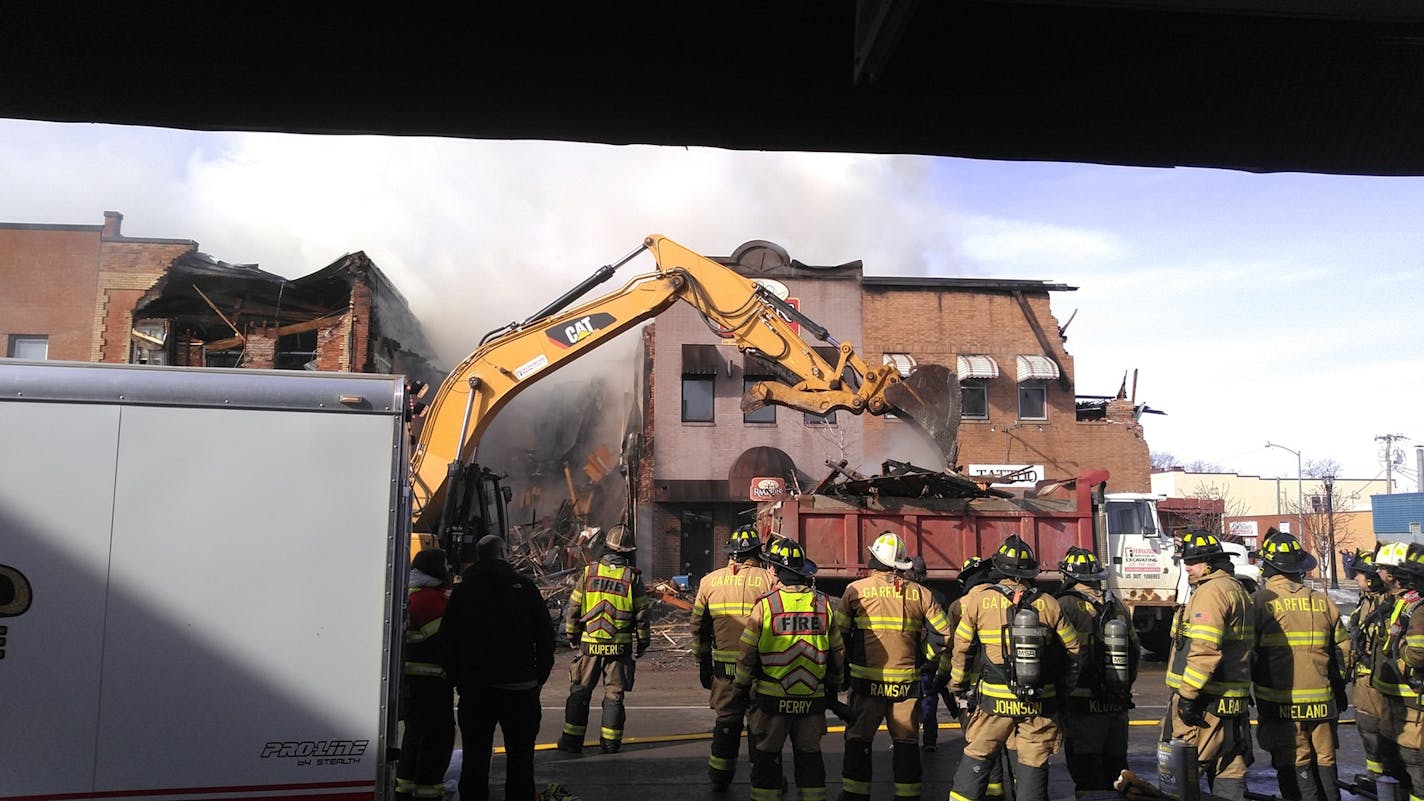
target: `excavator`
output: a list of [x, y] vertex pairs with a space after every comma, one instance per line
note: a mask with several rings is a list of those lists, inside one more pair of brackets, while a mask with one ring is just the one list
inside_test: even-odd
[[[741, 401], [744, 412], [772, 404], [824, 416], [839, 409], [851, 413], [892, 414], [914, 425], [933, 442], [950, 467], [956, 458], [960, 400], [959, 382], [952, 371], [940, 365], [921, 365], [905, 378], [892, 366], [870, 367], [847, 342], [838, 342], [826, 329], [758, 283], [663, 236], [652, 235], [618, 261], [604, 266], [528, 319], [503, 326], [484, 336], [477, 348], [446, 376], [424, 412], [424, 423], [411, 458], [413, 549], [439, 544], [457, 565], [476, 540], [488, 533], [506, 533], [498, 475], [474, 462], [480, 439], [496, 415], [520, 390], [681, 301], [690, 305], [741, 350], [778, 364], [796, 383], [763, 381], [753, 385]], [[574, 306], [581, 298], [644, 252], [652, 254], [655, 271], [634, 276], [619, 289]], [[804, 331], [839, 351], [835, 365], [822, 358], [792, 325], [793, 320]]]

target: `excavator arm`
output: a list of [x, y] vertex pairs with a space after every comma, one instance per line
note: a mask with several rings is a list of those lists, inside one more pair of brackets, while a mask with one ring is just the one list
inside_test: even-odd
[[[607, 266], [532, 318], [494, 332], [446, 377], [430, 403], [412, 461], [411, 480], [417, 531], [429, 531], [438, 526], [448, 479], [472, 459], [482, 434], [502, 407], [524, 387], [681, 301], [690, 305], [734, 340], [738, 348], [777, 364], [797, 379], [796, 383], [760, 382], [752, 387], [742, 405], [747, 410], [771, 403], [822, 415], [838, 410], [877, 414], [893, 413], [918, 425], [936, 442], [949, 465], [954, 461], [959, 411], [959, 382], [948, 368], [925, 364], [904, 380], [893, 367], [869, 367], [848, 343], [838, 343], [825, 330], [755, 282], [658, 234], [613, 265]], [[565, 308], [644, 250], [652, 254], [657, 270], [635, 277], [619, 289], [588, 302]], [[790, 325], [791, 318], [819, 339], [839, 348], [836, 364], [824, 360]]]

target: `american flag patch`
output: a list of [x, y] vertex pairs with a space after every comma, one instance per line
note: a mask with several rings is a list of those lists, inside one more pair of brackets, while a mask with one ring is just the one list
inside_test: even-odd
[[1193, 619], [1203, 621], [1210, 621], [1211, 617], [1208, 613], [1198, 611], [1193, 614]]

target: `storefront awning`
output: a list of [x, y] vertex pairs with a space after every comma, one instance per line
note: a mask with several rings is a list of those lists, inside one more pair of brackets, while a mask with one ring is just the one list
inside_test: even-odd
[[1016, 359], [1017, 363], [1018, 383], [1034, 380], [1057, 380], [1061, 373], [1055, 361], [1046, 356], [1038, 355], [1018, 355]]
[[957, 356], [957, 372], [959, 380], [980, 379], [993, 379], [999, 377], [1000, 373], [998, 365], [992, 357], [985, 355], [961, 355]]
[[682, 365], [681, 374], [686, 377], [697, 376], [715, 376], [722, 371], [724, 363], [716, 345], [682, 344]]

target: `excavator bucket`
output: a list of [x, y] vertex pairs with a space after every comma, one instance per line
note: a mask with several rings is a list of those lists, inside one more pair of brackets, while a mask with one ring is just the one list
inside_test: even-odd
[[956, 464], [958, 447], [957, 435], [961, 414], [961, 391], [957, 375], [947, 367], [933, 364], [920, 364], [908, 377], [885, 388], [884, 397], [894, 407], [896, 415], [916, 425], [934, 444], [944, 458], [946, 467], [952, 467]]

